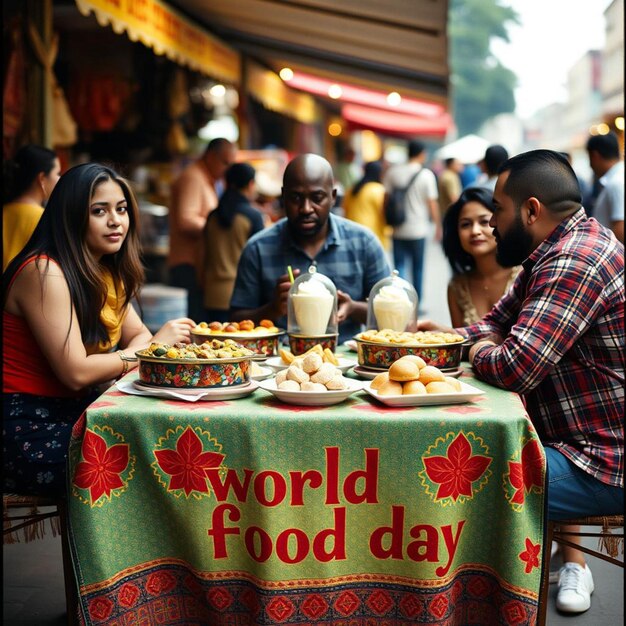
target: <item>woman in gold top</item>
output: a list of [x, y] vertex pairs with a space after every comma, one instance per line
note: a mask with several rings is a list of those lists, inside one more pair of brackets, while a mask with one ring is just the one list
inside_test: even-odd
[[9, 263], [24, 246], [32, 234], [43, 212], [43, 208], [60, 175], [60, 162], [55, 152], [44, 147], [31, 144], [18, 149], [13, 159], [7, 160], [4, 165], [4, 185], [6, 201], [3, 205], [3, 273]]
[[3, 427], [4, 487], [26, 493], [59, 494], [65, 490], [65, 461], [72, 427], [83, 411], [98, 393], [98, 386], [110, 383], [135, 366], [134, 352], [148, 347], [152, 341], [165, 343], [188, 342], [195, 322], [186, 318], [169, 321], [154, 335], [148, 330], [131, 304], [144, 280], [137, 233], [138, 208], [128, 183], [108, 167], [93, 163], [74, 166], [61, 177], [32, 236], [4, 273]]
[[448, 285], [448, 302], [452, 326], [461, 327], [469, 325], [481, 319], [512, 285], [521, 267], [506, 268], [501, 266], [496, 259], [496, 242], [489, 221], [494, 210], [491, 191], [477, 187], [469, 187], [463, 191], [457, 201], [450, 205], [444, 217], [442, 246], [453, 272], [453, 276]]

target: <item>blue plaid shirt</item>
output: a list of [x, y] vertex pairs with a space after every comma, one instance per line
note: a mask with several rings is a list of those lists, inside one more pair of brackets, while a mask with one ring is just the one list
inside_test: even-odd
[[[230, 305], [232, 309], [255, 308], [268, 304], [273, 295], [278, 278], [286, 273], [288, 265], [305, 273], [314, 261], [319, 271], [331, 279], [338, 290], [348, 293], [353, 300], [365, 301], [375, 283], [390, 275], [391, 271], [384, 251], [377, 237], [369, 230], [349, 220], [329, 214], [329, 233], [323, 246], [314, 259], [304, 252], [291, 238], [286, 217], [271, 227], [256, 234], [247, 242], [240, 258], [236, 280]], [[349, 339], [361, 330], [359, 323], [349, 319], [339, 324], [339, 342]], [[278, 326], [285, 328], [288, 320], [284, 317], [275, 321]]]

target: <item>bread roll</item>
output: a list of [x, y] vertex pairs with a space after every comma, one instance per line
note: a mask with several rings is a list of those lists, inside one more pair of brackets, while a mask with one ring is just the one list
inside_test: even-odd
[[377, 375], [372, 381], [370, 387], [371, 389], [376, 390], [380, 388], [383, 384], [389, 381], [389, 372], [384, 372]]
[[447, 393], [455, 393], [456, 391], [454, 387], [447, 383], [442, 381], [435, 381], [429, 382], [426, 386], [426, 390], [428, 394]]
[[455, 378], [449, 376], [445, 376], [445, 382], [449, 384], [454, 387], [456, 391], [461, 392], [462, 388], [460, 381]]
[[418, 380], [414, 380], [403, 383], [403, 392], [402, 390], [403, 395], [427, 394], [427, 390], [424, 384]]
[[311, 374], [319, 370], [323, 362], [322, 358], [316, 353], [312, 353], [307, 355], [303, 358], [303, 362], [302, 367], [306, 373]]
[[277, 388], [282, 390], [291, 391], [300, 391], [300, 384], [293, 380], [285, 380], [279, 384]]
[[293, 364], [288, 367], [287, 372], [287, 380], [291, 380], [295, 381], [300, 384], [303, 382], [308, 381], [310, 377], [305, 371], [300, 369], [297, 365]]
[[340, 371], [340, 373], [329, 380], [325, 385], [328, 390], [341, 390], [347, 388], [347, 384], [345, 379]]
[[275, 377], [276, 386], [278, 387], [281, 383], [287, 380], [287, 369], [285, 369], [278, 372]]
[[323, 392], [327, 391], [327, 390], [324, 384], [307, 381], [300, 385], [300, 391], [319, 392]]
[[329, 381], [336, 375], [341, 372], [335, 366], [330, 363], [323, 363], [320, 367], [318, 371], [311, 375], [311, 381], [315, 383], [320, 383], [325, 385]]
[[428, 385], [428, 383], [436, 381], [443, 382], [445, 381], [445, 377], [443, 373], [437, 368], [433, 366], [426, 366], [420, 370], [419, 375], [419, 379], [423, 384]]
[[377, 389], [377, 393], [382, 396], [397, 395], [402, 395], [403, 391], [402, 384], [393, 380], [389, 380]]
[[417, 364], [409, 360], [403, 359], [399, 359], [392, 364], [389, 369], [389, 376], [390, 380], [401, 382], [420, 379], [420, 370]]
[[400, 360], [405, 359], [411, 361], [417, 364], [420, 369], [420, 370], [427, 365], [426, 361], [424, 359], [417, 355], [406, 355], [400, 358], [402, 359]]

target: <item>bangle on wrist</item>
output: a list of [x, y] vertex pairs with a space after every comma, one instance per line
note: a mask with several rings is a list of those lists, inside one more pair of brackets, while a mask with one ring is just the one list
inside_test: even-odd
[[129, 371], [130, 367], [129, 363], [138, 361], [136, 357], [130, 357], [125, 354], [122, 350], [118, 350], [117, 353], [119, 357], [123, 364], [123, 369], [120, 376], [124, 376]]

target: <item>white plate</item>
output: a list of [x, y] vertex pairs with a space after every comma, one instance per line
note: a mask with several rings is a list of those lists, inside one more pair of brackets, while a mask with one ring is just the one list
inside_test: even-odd
[[[290, 366], [284, 362], [280, 356], [279, 356], [269, 358], [265, 361], [265, 365], [271, 368], [274, 372], [278, 372], [282, 370], [286, 369]], [[349, 370], [356, 365], [356, 361], [342, 357], [338, 357], [338, 361], [339, 363], [336, 367], [341, 370], [342, 373], [345, 373]]]
[[354, 352], [358, 352], [357, 343], [355, 340], [348, 340], [344, 342], [343, 343], [343, 347], [344, 346], [348, 349]]
[[144, 383], [138, 380], [128, 381], [125, 380], [116, 382], [116, 387], [125, 394], [177, 399], [190, 402], [227, 400], [240, 398], [248, 395], [255, 391], [258, 387], [258, 383], [253, 380], [246, 384], [237, 386], [202, 390], [190, 389], [171, 389], [155, 387]]
[[274, 374], [274, 371], [269, 367], [260, 367], [260, 373], [256, 375], [251, 375], [251, 379], [258, 381], [264, 380], [270, 377]]
[[277, 398], [282, 401], [289, 404], [305, 406], [324, 406], [337, 404], [345, 400], [353, 393], [362, 389], [364, 383], [351, 379], [346, 379], [347, 389], [339, 390], [328, 390], [323, 392], [305, 391], [294, 391], [277, 389], [275, 379], [271, 379], [258, 383], [261, 388], [271, 393]]
[[396, 395], [390, 396], [379, 396], [376, 390], [371, 390], [371, 382], [364, 385], [362, 389], [377, 400], [389, 406], [399, 407], [406, 406], [417, 406], [444, 405], [464, 403], [471, 401], [475, 397], [485, 394], [485, 391], [479, 389], [461, 381], [460, 383], [462, 388], [460, 392], [449, 393], [427, 394]]

